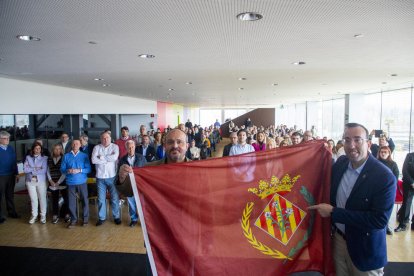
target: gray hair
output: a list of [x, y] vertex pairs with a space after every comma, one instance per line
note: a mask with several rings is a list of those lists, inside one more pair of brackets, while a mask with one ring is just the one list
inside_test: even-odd
[[11, 136], [10, 133], [9, 133], [6, 131], [0, 131], [0, 137], [6, 137], [6, 138]]
[[132, 143], [135, 145], [136, 145], [135, 141], [133, 140], [127, 140], [125, 144], [125, 148], [129, 149], [128, 148], [128, 145]]
[[79, 139], [83, 139], [87, 142], [88, 142], [88, 138], [89, 139], [87, 135], [85, 134], [81, 134], [79, 137]]

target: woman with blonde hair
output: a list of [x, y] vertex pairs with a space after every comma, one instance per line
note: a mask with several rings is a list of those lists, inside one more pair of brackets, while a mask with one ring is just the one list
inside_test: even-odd
[[52, 212], [53, 214], [52, 223], [55, 224], [59, 221], [59, 197], [61, 192], [64, 202], [61, 209], [61, 214], [65, 216], [65, 222], [68, 222], [70, 218], [69, 214], [67, 193], [65, 180], [66, 176], [65, 174], [62, 174], [60, 170], [63, 157], [63, 149], [61, 144], [55, 144], [52, 148], [52, 152], [51, 156], [47, 159], [48, 168], [47, 175], [49, 182], [49, 190], [51, 191], [52, 199]]
[[270, 150], [276, 148], [277, 148], [276, 141], [273, 139], [268, 137], [266, 140], [267, 140], [266, 145], [266, 150]]

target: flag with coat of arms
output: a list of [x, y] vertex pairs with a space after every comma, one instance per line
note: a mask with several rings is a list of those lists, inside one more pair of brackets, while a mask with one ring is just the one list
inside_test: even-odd
[[137, 203], [146, 246], [153, 275], [287, 275], [295, 272], [310, 271], [318, 271], [325, 275], [334, 275], [330, 239], [330, 221], [317, 215], [306, 207], [322, 202], [329, 202], [330, 176], [332, 157], [322, 141], [315, 141], [294, 146], [228, 157], [181, 163], [139, 168], [134, 168], [134, 175], [136, 183], [133, 188]]

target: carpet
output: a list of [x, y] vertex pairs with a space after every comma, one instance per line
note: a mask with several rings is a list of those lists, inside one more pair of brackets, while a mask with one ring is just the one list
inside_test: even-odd
[[145, 266], [145, 254], [140, 254], [101, 252], [50, 249], [22, 247], [8, 247], [0, 246], [0, 273], [2, 276], [9, 275], [40, 275], [44, 276], [51, 275], [57, 275], [61, 276], [72, 275], [133, 275], [142, 276], [146, 275]]
[[[70, 275], [74, 275], [78, 276], [85, 275], [138, 275], [136, 276], [146, 275], [145, 266], [145, 254], [140, 254], [100, 252], [50, 249], [22, 247], [10, 247], [0, 246], [0, 272], [2, 276], [29, 275], [57, 275], [61, 276]], [[410, 263], [390, 262], [385, 268], [385, 276], [407, 276], [414, 275], [414, 263]], [[299, 276], [314, 276], [321, 274], [314, 272], [303, 272], [293, 274]]]

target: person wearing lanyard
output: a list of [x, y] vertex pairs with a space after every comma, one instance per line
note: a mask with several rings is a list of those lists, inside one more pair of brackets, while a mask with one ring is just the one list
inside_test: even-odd
[[32, 224], [36, 222], [38, 217], [38, 205], [40, 202], [40, 222], [45, 225], [46, 221], [47, 201], [46, 197], [47, 193], [46, 175], [48, 166], [47, 165], [47, 157], [42, 155], [42, 145], [36, 141], [32, 146], [30, 155], [27, 156], [24, 164], [25, 180], [31, 202], [31, 211], [32, 215], [29, 221], [29, 224]]

